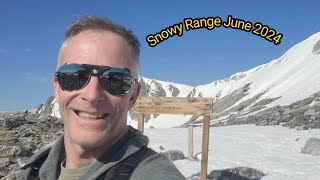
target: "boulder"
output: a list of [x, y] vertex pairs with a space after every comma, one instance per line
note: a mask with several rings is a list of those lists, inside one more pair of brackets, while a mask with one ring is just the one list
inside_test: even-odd
[[311, 116], [316, 114], [316, 113], [315, 109], [308, 109], [308, 110], [304, 112], [304, 116]]
[[8, 128], [9, 129], [13, 128], [18, 127], [21, 125], [21, 122], [14, 120], [16, 119], [11, 119], [7, 118], [9, 119], [4, 119], [3, 124], [2, 122], [2, 127]]
[[220, 170], [215, 170], [211, 171], [207, 177], [207, 179], [214, 180], [258, 180], [262, 178], [265, 174], [259, 170], [253, 168], [247, 167], [235, 167], [237, 168], [232, 168]]
[[318, 156], [320, 156], [320, 139], [316, 138], [313, 137], [313, 138], [308, 139], [305, 145], [302, 149], [301, 152], [304, 153], [313, 155]]
[[3, 157], [10, 157], [8, 156], [14, 157], [18, 156], [23, 157], [28, 157], [32, 155], [32, 152], [31, 152], [27, 149], [21, 146], [9, 145], [0, 145], [0, 156]]

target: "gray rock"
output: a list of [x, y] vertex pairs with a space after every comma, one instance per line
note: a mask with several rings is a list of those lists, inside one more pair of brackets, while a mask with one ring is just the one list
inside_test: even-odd
[[301, 152], [304, 153], [313, 155], [318, 156], [320, 156], [320, 139], [316, 138], [313, 137], [313, 138], [308, 139], [305, 145], [302, 149]]
[[273, 121], [272, 121], [268, 124], [271, 125], [278, 125], [279, 123], [279, 121], [275, 120]]
[[186, 158], [182, 151], [178, 150], [167, 150], [169, 151], [160, 152], [163, 154], [171, 161], [179, 160], [183, 159], [187, 159]]
[[308, 109], [308, 110], [304, 112], [304, 116], [310, 116], [315, 115], [316, 112], [315, 109]]
[[312, 53], [316, 54], [320, 54], [320, 40], [317, 41], [317, 42], [313, 47]]
[[293, 117], [292, 121], [296, 123], [303, 123], [305, 120], [304, 116], [296, 116], [294, 117]]
[[266, 120], [258, 122], [257, 123], [256, 125], [259, 126], [265, 126], [269, 124]]
[[310, 120], [313, 121], [315, 121], [317, 119], [316, 116], [310, 116]]
[[21, 122], [17, 121], [14, 119], [4, 119], [3, 124], [2, 122], [2, 127], [9, 128], [9, 129], [12, 128], [19, 127], [21, 124]]
[[[217, 99], [213, 106], [214, 112], [215, 113], [219, 113], [225, 110], [236, 103], [237, 101], [247, 95], [247, 91], [250, 89], [250, 83], [249, 83], [240, 88], [239, 89], [232, 92], [228, 95], [221, 98]], [[235, 107], [234, 110], [237, 111], [242, 109], [240, 108], [244, 108], [244, 105], [240, 105], [239, 107]], [[248, 104], [250, 104], [249, 102]]]
[[15, 156], [25, 157], [27, 156], [28, 157], [32, 155], [32, 152], [31, 152], [25, 148], [20, 146], [4, 145], [0, 145], [0, 156], [3, 157], [10, 157], [8, 156], [17, 157]]
[[207, 177], [207, 179], [214, 180], [258, 180], [262, 178], [262, 177], [266, 175], [262, 172], [256, 169], [248, 167], [237, 167], [235, 168], [226, 169], [220, 170], [215, 170], [211, 171]]
[[7, 157], [5, 158], [0, 158], [0, 173], [2, 170], [2, 172], [6, 170], [9, 165], [11, 164], [11, 160]]
[[30, 114], [32, 113], [29, 114], [25, 116], [25, 120], [28, 121], [25, 123], [29, 123], [29, 121], [32, 125], [32, 123], [36, 123], [37, 121], [37, 114]]
[[292, 120], [293, 118], [293, 116], [289, 115], [285, 116], [283, 116], [282, 122], [288, 122]]
[[304, 125], [300, 126], [296, 128], [298, 131], [304, 130], [308, 130], [310, 128], [308, 126]]
[[195, 97], [196, 91], [195, 87], [187, 96], [188, 97]]
[[[2, 180], [13, 180], [20, 179], [20, 171], [11, 171], [5, 176], [0, 179]], [[1, 174], [0, 176], [1, 177]]]
[[172, 97], [175, 97], [179, 95], [180, 93], [179, 89], [178, 88], [171, 85], [169, 85], [169, 89], [172, 93]]
[[8, 168], [14, 171], [16, 171], [20, 170], [20, 166], [19, 168], [18, 164], [11, 164], [11, 166], [10, 164]]
[[314, 121], [316, 122], [311, 122], [308, 126], [309, 128], [314, 129], [320, 129], [320, 121]]
[[289, 113], [289, 115], [295, 116], [299, 116], [304, 114], [305, 110], [302, 106], [301, 108], [296, 109], [292, 109]]

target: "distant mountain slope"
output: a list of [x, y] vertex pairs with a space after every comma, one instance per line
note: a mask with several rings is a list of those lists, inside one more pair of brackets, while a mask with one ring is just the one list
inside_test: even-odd
[[221, 115], [227, 111], [234, 112], [239, 110], [244, 111], [249, 110], [253, 107], [258, 107], [269, 108], [278, 105], [283, 106], [305, 99], [320, 91], [320, 33], [316, 33], [307, 39], [293, 47], [279, 58], [274, 60], [269, 63], [261, 65], [245, 72], [236, 73], [230, 77], [223, 80], [218, 80], [206, 85], [198, 86], [195, 88], [196, 94], [199, 93], [206, 97], [212, 97], [216, 100], [215, 113]]

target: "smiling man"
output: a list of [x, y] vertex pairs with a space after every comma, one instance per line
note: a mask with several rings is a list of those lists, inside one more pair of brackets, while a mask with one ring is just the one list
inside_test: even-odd
[[82, 18], [69, 26], [66, 32], [65, 39], [61, 47], [58, 59], [57, 71], [53, 77], [55, 98], [59, 105], [60, 114], [64, 124], [64, 135], [58, 139], [53, 146], [42, 150], [31, 157], [22, 169], [21, 179], [44, 179], [48, 180], [79, 179], [120, 179], [149, 180], [166, 179], [170, 180], [186, 179], [164, 155], [156, 153], [147, 147], [149, 139], [131, 127], [126, 125], [128, 110], [133, 107], [140, 91], [141, 85], [138, 81], [138, 73], [140, 46], [138, 39], [127, 29], [104, 18], [91, 16]]

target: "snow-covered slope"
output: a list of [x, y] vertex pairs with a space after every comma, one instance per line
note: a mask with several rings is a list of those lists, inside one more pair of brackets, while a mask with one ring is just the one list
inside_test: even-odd
[[[280, 58], [273, 60], [269, 63], [261, 65], [245, 72], [236, 73], [230, 77], [223, 80], [218, 80], [206, 85], [202, 85], [195, 88], [197, 93], [201, 93], [204, 97], [212, 97], [216, 100], [220, 100], [243, 88], [244, 91], [236, 93], [238, 95], [237, 100], [225, 109], [222, 108], [221, 112], [250, 99], [254, 102], [247, 104], [247, 109], [263, 99], [274, 99], [265, 107], [271, 107], [277, 105], [286, 105], [306, 98], [315, 93], [320, 91], [320, 64], [320, 32], [313, 35], [307, 39], [291, 48], [283, 55]], [[252, 100], [255, 96], [256, 100]]]

